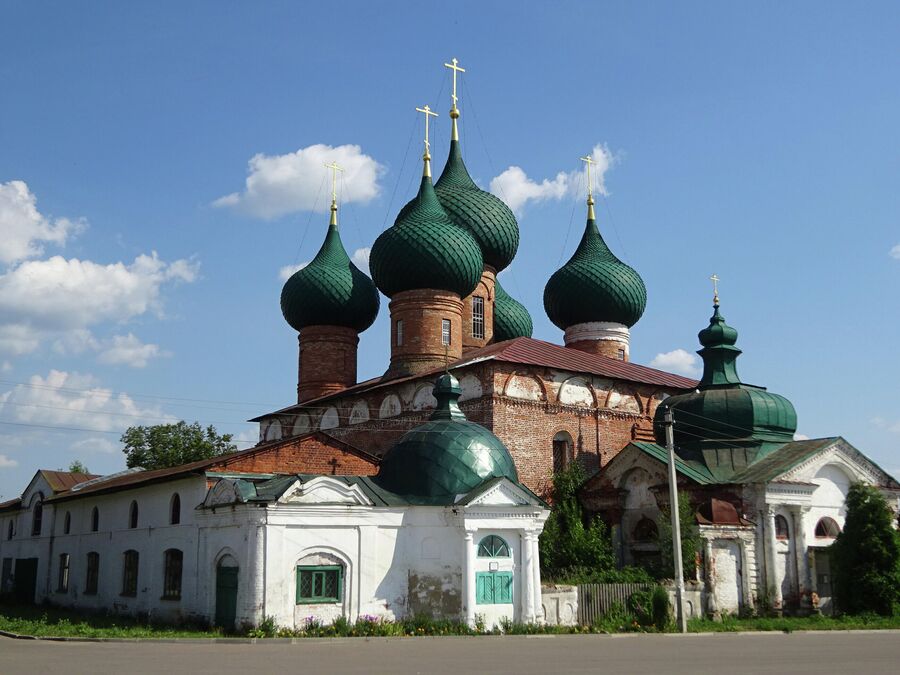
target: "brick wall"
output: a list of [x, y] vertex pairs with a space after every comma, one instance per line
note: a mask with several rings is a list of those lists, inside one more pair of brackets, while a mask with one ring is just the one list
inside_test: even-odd
[[343, 475], [374, 475], [377, 471], [377, 464], [373, 461], [357, 454], [340, 443], [321, 434], [316, 434], [293, 439], [287, 439], [255, 452], [226, 461], [208, 470], [215, 471], [226, 471], [256, 473], [297, 473]]

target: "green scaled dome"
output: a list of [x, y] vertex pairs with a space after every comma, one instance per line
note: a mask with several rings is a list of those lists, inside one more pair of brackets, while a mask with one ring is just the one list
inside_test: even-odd
[[467, 420], [457, 404], [461, 391], [458, 380], [450, 374], [444, 374], [437, 380], [433, 392], [438, 404], [428, 422], [405, 434], [384, 456], [375, 480], [383, 488], [394, 493], [428, 502], [453, 502], [458, 495], [466, 494], [488, 480], [497, 477], [505, 477], [517, 484], [518, 478], [513, 460], [503, 443], [486, 428]]
[[609, 249], [599, 232], [594, 218], [589, 216], [583, 236], [575, 252], [568, 262], [551, 276], [544, 290], [544, 304], [547, 315], [556, 326], [563, 330], [578, 324], [592, 322], [615, 322], [631, 328], [641, 317], [646, 305], [646, 289], [643, 281], [635, 270], [618, 259]]
[[423, 176], [419, 192], [411, 207], [402, 211], [392, 227], [382, 233], [376, 240], [371, 250], [370, 267], [375, 284], [388, 297], [403, 291], [431, 288], [454, 292], [463, 297], [468, 296], [477, 286], [483, 270], [483, 258], [478, 244], [468, 231], [454, 223], [440, 205], [429, 176]]
[[495, 283], [495, 295], [493, 319], [494, 324], [493, 335], [494, 343], [521, 337], [531, 337], [533, 332], [533, 325], [532, 318], [524, 305], [508, 295], [501, 285], [498, 279]]
[[443, 207], [454, 222], [470, 231], [481, 248], [485, 264], [490, 265], [498, 272], [506, 268], [512, 261], [518, 249], [520, 237], [519, 228], [513, 213], [503, 201], [489, 192], [480, 189], [471, 178], [463, 162], [458, 140], [451, 140], [448, 160], [442, 173], [435, 185], [435, 191]]
[[333, 208], [333, 217], [325, 239], [319, 251], [310, 263], [293, 274], [284, 285], [281, 295], [281, 307], [285, 320], [298, 332], [304, 327], [316, 325], [332, 325], [348, 327], [360, 332], [371, 326], [377, 315], [380, 303], [378, 292], [372, 281], [353, 264], [346, 252], [339, 234]]
[[735, 448], [760, 447], [791, 442], [797, 427], [797, 417], [794, 407], [788, 399], [763, 388], [742, 383], [736, 369], [736, 360], [742, 351], [736, 347], [737, 331], [726, 324], [716, 304], [708, 327], [699, 332], [698, 336], [703, 347], [698, 353], [704, 360], [704, 371], [696, 392], [669, 397], [657, 409], [654, 422], [655, 435], [658, 443], [665, 444], [664, 416], [666, 407], [672, 409], [675, 422], [673, 430], [676, 447], [680, 453], [695, 454], [705, 449], [718, 448], [720, 452], [732, 453]]

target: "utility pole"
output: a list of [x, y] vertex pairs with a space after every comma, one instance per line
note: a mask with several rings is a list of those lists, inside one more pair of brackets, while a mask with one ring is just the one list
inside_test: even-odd
[[676, 588], [676, 610], [678, 627], [681, 633], [687, 633], [687, 619], [684, 609], [684, 585], [682, 551], [675, 459], [673, 432], [673, 414], [671, 408], [666, 408], [664, 419], [666, 434], [666, 444], [668, 452], [668, 473], [671, 517], [671, 524], [673, 536], [674, 577]]

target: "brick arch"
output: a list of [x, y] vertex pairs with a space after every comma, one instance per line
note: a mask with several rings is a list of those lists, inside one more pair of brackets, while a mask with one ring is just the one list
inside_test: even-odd
[[[567, 384], [574, 381], [580, 381], [585, 385], [591, 397], [591, 402], [590, 406], [596, 408], [598, 405], [598, 395], [592, 383], [589, 379], [579, 375], [574, 375], [568, 378], [567, 378], [560, 384], [557, 395], [557, 402], [563, 403], [561, 399], [563, 391]], [[565, 404], [568, 405], [578, 405], [576, 404]]]
[[519, 377], [536, 382], [541, 392], [540, 401], [544, 402], [548, 401], [548, 394], [547, 389], [542, 379], [530, 372], [525, 370], [516, 370], [507, 377], [502, 387], [503, 395], [512, 398], [519, 398], [510, 395], [509, 391], [511, 383], [515, 377]]

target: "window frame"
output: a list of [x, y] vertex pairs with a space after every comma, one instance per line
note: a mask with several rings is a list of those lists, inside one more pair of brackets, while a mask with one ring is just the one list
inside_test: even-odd
[[164, 568], [163, 591], [162, 600], [180, 600], [182, 596], [183, 566], [183, 551], [179, 549], [171, 548], [164, 551]]
[[781, 514], [776, 514], [773, 519], [775, 537], [777, 541], [790, 541], [790, 536], [789, 525], [786, 517]]
[[177, 525], [181, 524], [181, 502], [179, 493], [175, 492], [170, 500], [169, 519], [170, 525]]
[[95, 595], [98, 593], [99, 581], [99, 574], [100, 556], [98, 552], [94, 551], [89, 551], [86, 557], [86, 570], [84, 595]]
[[404, 336], [404, 327], [402, 319], [397, 319], [395, 323], [395, 346], [403, 346]]
[[136, 500], [132, 500], [129, 508], [128, 523], [128, 529], [138, 529], [139, 517], [139, 509], [138, 504]]
[[58, 559], [58, 583], [56, 591], [58, 593], [68, 593], [71, 558], [70, 554], [66, 553], [60, 553]]
[[476, 556], [479, 558], [507, 558], [511, 557], [511, 550], [509, 545], [503, 537], [495, 534], [490, 534], [482, 538], [478, 544]]
[[99, 532], [99, 508], [96, 506], [94, 506], [91, 513], [91, 532]]
[[71, 531], [71, 511], [66, 511], [64, 518], [63, 525], [63, 535], [69, 535]]
[[441, 319], [441, 342], [442, 346], [451, 346], [452, 342], [452, 323], [450, 319]]
[[37, 537], [41, 536], [43, 521], [43, 506], [42, 499], [38, 499], [32, 508], [32, 512], [31, 537]]
[[[296, 604], [335, 604], [343, 601], [343, 565], [296, 565]], [[325, 574], [333, 573], [337, 574], [335, 595], [325, 595], [326, 579]], [[302, 584], [301, 579], [304, 574], [312, 575], [310, 581], [310, 595], [301, 595]], [[315, 593], [316, 579], [320, 574], [322, 593], [318, 595]]]
[[[841, 533], [841, 528], [835, 519], [828, 516], [824, 516], [818, 520], [814, 529], [814, 536], [818, 539], [834, 539]], [[820, 528], [821, 527], [825, 534], [819, 534]], [[834, 535], [828, 531], [833, 529]]]
[[15, 519], [10, 519], [8, 523], [7, 530], [7, 535], [6, 537], [7, 541], [11, 541], [14, 537], [15, 533], [15, 525], [14, 527]]
[[123, 569], [122, 586], [120, 595], [124, 597], [136, 597], [138, 588], [139, 568], [139, 563], [140, 557], [139, 552], [133, 549], [128, 549], [123, 554]]
[[485, 298], [481, 296], [473, 296], [472, 301], [472, 337], [475, 339], [485, 339]]

